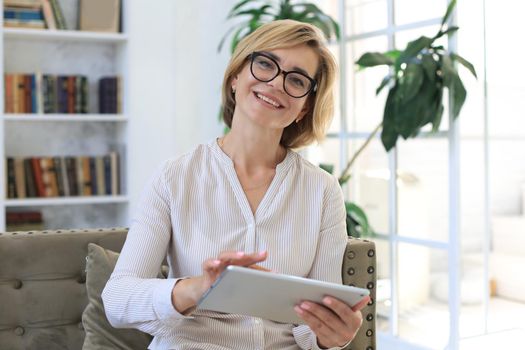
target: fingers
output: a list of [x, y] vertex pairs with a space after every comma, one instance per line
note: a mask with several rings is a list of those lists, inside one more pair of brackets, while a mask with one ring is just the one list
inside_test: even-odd
[[359, 311], [363, 309], [363, 308], [367, 306], [367, 305], [370, 301], [371, 300], [369, 296], [364, 297], [359, 303], [352, 307], [352, 310], [355, 311]]
[[261, 262], [265, 260], [267, 256], [267, 251], [249, 254], [242, 252], [224, 252], [220, 254], [218, 258], [224, 266], [230, 265], [247, 266], [253, 265], [257, 263]]
[[352, 308], [344, 302], [332, 297], [325, 297], [320, 305], [310, 301], [304, 301], [295, 307], [295, 309], [299, 316], [307, 323], [318, 338], [319, 342], [327, 346], [342, 346], [354, 338], [362, 323], [362, 315], [360, 310], [368, 303], [369, 297], [365, 298]]
[[[342, 333], [333, 329], [333, 323], [323, 318], [326, 316], [323, 316], [324, 312], [319, 312], [321, 308], [326, 310], [325, 312], [331, 312], [323, 306], [314, 303], [309, 303], [309, 306], [303, 302], [299, 305], [295, 306], [295, 310], [298, 314], [306, 323], [315, 334], [318, 340], [319, 345], [322, 345], [327, 348], [335, 346], [341, 346], [347, 343]], [[342, 323], [340, 319], [334, 322]], [[318, 307], [311, 307], [315, 304]], [[331, 316], [328, 318], [334, 320]]]
[[249, 254], [242, 252], [222, 252], [217, 259], [212, 258], [205, 260], [202, 265], [203, 271], [207, 276], [209, 280], [213, 280], [229, 265], [246, 266], [255, 269], [265, 271], [269, 271], [269, 270], [255, 264], [265, 260], [267, 256], [267, 251], [257, 253]]

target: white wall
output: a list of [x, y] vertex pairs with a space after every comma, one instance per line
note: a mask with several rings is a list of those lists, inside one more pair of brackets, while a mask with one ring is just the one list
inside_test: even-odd
[[218, 54], [217, 45], [230, 24], [225, 21], [228, 12], [235, 2], [231, 0], [216, 1], [212, 0], [184, 1], [162, 0], [150, 1], [128, 0], [129, 67], [130, 87], [128, 98], [131, 113], [128, 134], [131, 140], [128, 152], [130, 158], [129, 179], [129, 194], [131, 201], [131, 214], [146, 181], [150, 177], [152, 172], [163, 160], [183, 154], [199, 143], [207, 142], [221, 133], [222, 128], [217, 119], [220, 103], [220, 90], [223, 73], [229, 58], [228, 49]]

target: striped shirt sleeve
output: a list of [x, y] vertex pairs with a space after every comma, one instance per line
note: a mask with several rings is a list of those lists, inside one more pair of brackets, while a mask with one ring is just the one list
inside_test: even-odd
[[153, 335], [162, 335], [168, 331], [170, 323], [174, 320], [186, 317], [177, 312], [171, 301], [171, 294], [174, 286], [178, 279], [171, 278], [165, 279], [156, 278], [166, 253], [172, 231], [171, 227], [169, 191], [164, 178], [164, 166], [158, 170], [144, 190], [136, 216], [132, 222], [131, 227], [114, 271], [103, 292], [102, 296], [108, 320], [114, 327], [123, 328], [136, 328]]

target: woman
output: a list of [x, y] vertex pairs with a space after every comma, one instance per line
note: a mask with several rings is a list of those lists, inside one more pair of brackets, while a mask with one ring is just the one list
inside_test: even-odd
[[[237, 47], [226, 70], [223, 85], [224, 118], [231, 130], [227, 135], [204, 145], [178, 159], [166, 162], [154, 176], [146, 189], [116, 267], [103, 293], [103, 298], [108, 318], [115, 327], [133, 327], [154, 335], [150, 349], [298, 349], [338, 348], [350, 343], [361, 323], [361, 311], [368, 299], [353, 308], [333, 298], [325, 298], [323, 305], [306, 301], [296, 306], [296, 312], [309, 325], [289, 325], [251, 317], [194, 310], [196, 302], [229, 264], [247, 266], [333, 282], [341, 283], [340, 267], [346, 243], [345, 208], [341, 190], [335, 178], [304, 160], [290, 149], [307, 145], [322, 138], [333, 113], [333, 85], [336, 67], [333, 57], [324, 45], [319, 29], [307, 24], [286, 20], [266, 24], [244, 39]], [[165, 255], [171, 271], [167, 280], [155, 278]]]

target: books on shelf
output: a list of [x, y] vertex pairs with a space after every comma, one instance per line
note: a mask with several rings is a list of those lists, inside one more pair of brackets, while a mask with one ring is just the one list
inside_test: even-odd
[[99, 113], [104, 114], [116, 114], [122, 112], [122, 79], [118, 76], [112, 76], [110, 77], [102, 77], [99, 81], [98, 87], [99, 95]]
[[[14, 114], [25, 114], [29, 113], [40, 114], [88, 114], [88, 97], [88, 77], [81, 75], [55, 75], [37, 73], [33, 74], [4, 74], [5, 100], [5, 113]], [[106, 114], [122, 113], [122, 79], [118, 76], [102, 77], [98, 83], [99, 113]]]
[[120, 195], [120, 182], [119, 156], [117, 152], [110, 152], [109, 154], [98, 156], [66, 156], [44, 157], [8, 157], [6, 161], [7, 197], [13, 199], [52, 197]]
[[58, 0], [4, 0], [4, 9], [3, 13], [4, 17], [4, 26], [7, 27], [21, 28], [42, 29], [67, 29], [63, 13]]
[[60, 76], [36, 73], [38, 74], [7, 74], [4, 76], [5, 96], [5, 113], [50, 113], [83, 114], [88, 113], [88, 80], [86, 76], [79, 75], [69, 76]]
[[44, 223], [43, 219], [42, 212], [38, 211], [32, 211], [14, 212], [8, 211], [6, 214], [6, 231], [10, 232], [23, 231], [35, 231], [44, 229]]

